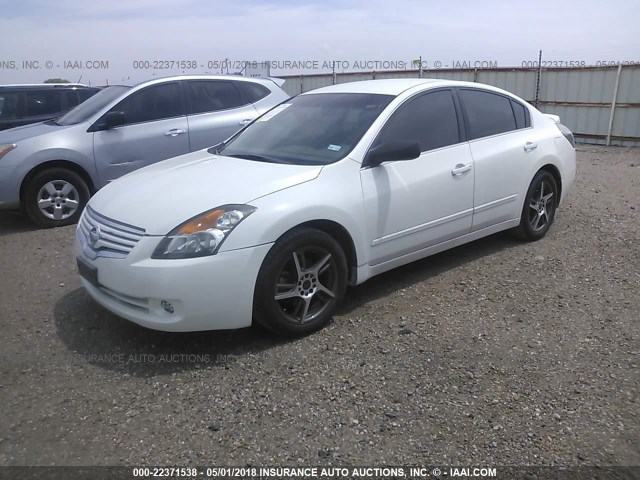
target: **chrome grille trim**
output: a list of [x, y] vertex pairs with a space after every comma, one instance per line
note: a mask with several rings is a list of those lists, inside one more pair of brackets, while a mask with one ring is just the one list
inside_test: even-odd
[[[88, 250], [93, 253], [92, 257], [107, 256], [114, 258], [125, 258], [145, 234], [145, 229], [126, 224], [112, 219], [100, 214], [87, 206], [84, 211], [79, 224], [78, 231], [83, 238], [83, 244], [85, 252]], [[92, 244], [90, 240], [90, 230], [95, 227], [99, 227], [100, 233], [100, 238]]]

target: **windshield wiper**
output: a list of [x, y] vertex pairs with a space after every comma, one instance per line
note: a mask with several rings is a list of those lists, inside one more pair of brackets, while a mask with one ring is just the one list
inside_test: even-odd
[[226, 142], [222, 142], [213, 146], [208, 149], [208, 153], [216, 155], [220, 155], [220, 150], [225, 146]]
[[272, 157], [262, 155], [250, 154], [232, 154], [227, 156], [235, 158], [240, 158], [250, 160], [265, 162], [271, 163], [286, 164], [290, 164], [290, 162]]
[[57, 121], [58, 118], [54, 118], [56, 119], [51, 119], [47, 121], [43, 122], [48, 125], [53, 125], [60, 126], [60, 125]]

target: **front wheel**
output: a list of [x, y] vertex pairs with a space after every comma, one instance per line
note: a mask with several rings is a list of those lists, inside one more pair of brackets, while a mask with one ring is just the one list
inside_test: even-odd
[[520, 225], [515, 230], [516, 234], [521, 238], [530, 241], [535, 241], [544, 237], [553, 223], [554, 218], [558, 201], [558, 191], [555, 179], [549, 172], [542, 170], [537, 172], [532, 181], [527, 192], [521, 217]]
[[31, 179], [26, 188], [24, 198], [24, 209], [29, 218], [40, 227], [46, 228], [69, 225], [77, 222], [84, 207], [88, 201], [90, 195], [88, 187], [82, 178], [74, 172], [63, 168], [51, 168], [38, 173]]
[[324, 232], [314, 229], [302, 228], [286, 234], [274, 244], [265, 259], [259, 273], [254, 296], [254, 318], [261, 324], [275, 333], [288, 336], [298, 336], [307, 334], [321, 328], [331, 319], [344, 296], [347, 280], [347, 264], [346, 257], [339, 243], [332, 237]]

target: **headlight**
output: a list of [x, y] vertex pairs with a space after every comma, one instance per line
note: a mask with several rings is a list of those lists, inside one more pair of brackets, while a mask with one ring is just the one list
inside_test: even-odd
[[221, 245], [233, 229], [245, 218], [257, 209], [248, 205], [224, 205], [203, 213], [183, 223], [170, 232], [159, 244], [152, 255], [153, 259], [180, 259], [200, 257], [216, 254]]
[[0, 144], [0, 159], [12, 150], [16, 148], [18, 144], [12, 143], [10, 144]]

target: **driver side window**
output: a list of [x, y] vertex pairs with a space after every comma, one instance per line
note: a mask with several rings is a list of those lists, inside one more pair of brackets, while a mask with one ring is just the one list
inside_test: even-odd
[[154, 121], [185, 115], [182, 105], [178, 83], [163, 84], [151, 86], [144, 89], [131, 95], [112, 108], [111, 111], [121, 111], [125, 113], [126, 120], [125, 125]]
[[426, 93], [410, 99], [400, 106], [389, 119], [373, 146], [392, 141], [410, 141], [418, 143], [422, 152], [460, 143], [460, 137], [458, 127], [458, 120], [452, 93], [450, 90], [441, 90], [434, 92]]

